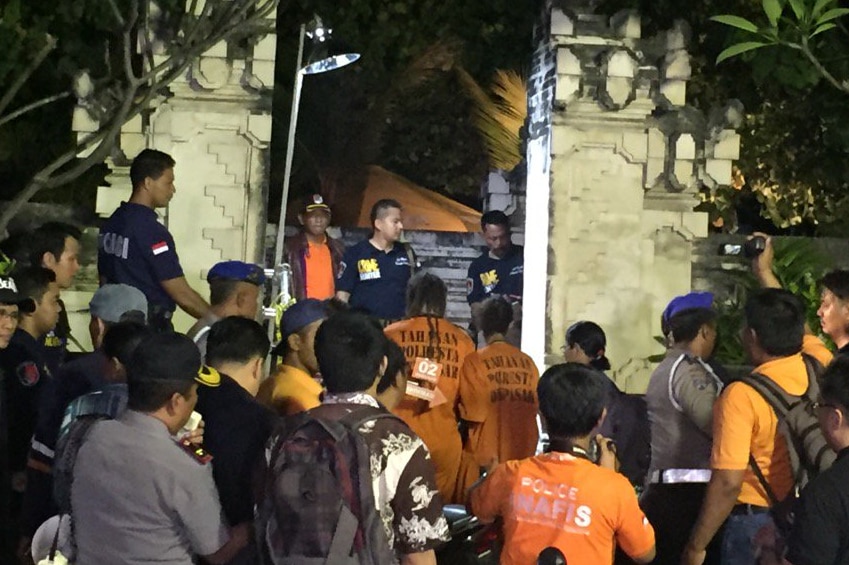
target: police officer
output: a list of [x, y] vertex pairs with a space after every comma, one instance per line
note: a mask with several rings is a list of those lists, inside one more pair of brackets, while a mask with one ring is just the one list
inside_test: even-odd
[[412, 249], [409, 245], [399, 241], [403, 228], [401, 217], [402, 205], [393, 199], [383, 199], [375, 202], [370, 214], [373, 230], [371, 237], [347, 249], [343, 257], [337, 281], [337, 298], [348, 303], [354, 308], [362, 310], [386, 323], [403, 318], [406, 310], [406, 285], [418, 264]]
[[481, 220], [482, 233], [488, 249], [469, 265], [467, 276], [467, 299], [472, 311], [472, 322], [471, 333], [477, 334], [475, 321], [479, 315], [480, 306], [485, 299], [493, 295], [501, 295], [514, 305], [514, 322], [507, 334], [507, 340], [517, 346], [520, 335], [519, 325], [521, 318], [521, 300], [523, 292], [523, 267], [524, 258], [523, 247], [512, 243], [508, 216], [503, 211], [493, 210], [482, 215]]
[[[14, 378], [14, 374], [7, 373], [0, 364], [0, 563], [14, 563], [15, 533], [10, 514], [11, 497], [8, 452], [8, 407], [6, 390], [7, 379]], [[0, 276], [0, 350], [5, 350], [9, 345], [22, 313], [32, 313], [35, 309], [35, 304], [32, 299], [18, 292], [14, 279], [8, 276]]]
[[160, 151], [145, 148], [134, 160], [129, 170], [133, 189], [129, 202], [123, 202], [101, 228], [98, 246], [98, 268], [101, 284], [122, 283], [139, 288], [146, 296], [149, 304], [148, 323], [159, 332], [173, 329], [171, 319], [177, 305], [195, 318], [201, 318], [209, 309], [208, 303], [188, 285], [178, 258], [173, 238], [166, 228], [158, 222], [155, 208], [167, 206], [174, 194], [174, 158]]
[[59, 289], [54, 272], [42, 267], [26, 267], [15, 272], [13, 278], [17, 291], [33, 300], [35, 308], [21, 316], [7, 348], [0, 350], [0, 369], [5, 375], [4, 383], [8, 412], [7, 428], [8, 438], [8, 467], [11, 474], [11, 481], [2, 487], [10, 492], [12, 523], [16, 524], [22, 508], [23, 496], [26, 489], [26, 467], [30, 441], [36, 424], [40, 397], [50, 391], [52, 376], [47, 366], [45, 350], [40, 340], [56, 325], [61, 307], [59, 301]]
[[196, 555], [211, 563], [227, 563], [249, 542], [250, 524], [239, 524], [229, 528], [222, 514], [208, 456], [188, 443], [173, 439], [188, 422], [196, 405], [198, 385], [219, 386], [218, 372], [201, 371], [200, 354], [192, 341], [179, 333], [153, 334], [143, 340], [132, 353], [128, 371], [128, 399], [126, 412], [114, 420], [94, 422], [78, 450], [73, 468], [70, 496], [78, 563], [93, 565], [142, 562], [191, 563]]
[[[697, 518], [710, 476], [710, 461], [712, 442], [712, 415], [713, 405], [722, 388], [722, 382], [704, 360], [713, 352], [716, 339], [716, 312], [712, 309], [713, 295], [706, 292], [695, 292], [674, 298], [663, 312], [662, 321], [669, 346], [666, 356], [652, 374], [645, 397], [651, 431], [651, 462], [648, 485], [641, 499], [641, 506], [655, 529], [657, 537], [657, 557], [654, 563], [678, 565], [690, 532]], [[719, 547], [709, 547], [706, 563], [719, 563]]]

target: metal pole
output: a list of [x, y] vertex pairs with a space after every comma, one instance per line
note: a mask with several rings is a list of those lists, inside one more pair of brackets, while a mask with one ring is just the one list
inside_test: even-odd
[[[282, 272], [285, 227], [288, 198], [293, 160], [299, 105], [303, 79], [302, 67], [306, 24], [301, 24], [299, 34], [299, 41], [291, 111], [282, 191], [273, 269], [276, 273], [272, 280], [272, 294], [269, 306], [274, 306], [281, 288], [280, 279]], [[269, 338], [273, 342], [276, 323], [270, 323], [269, 328]]]

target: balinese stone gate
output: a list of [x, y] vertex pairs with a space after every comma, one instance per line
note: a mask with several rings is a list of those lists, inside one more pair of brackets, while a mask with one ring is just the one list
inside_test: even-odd
[[605, 329], [616, 381], [626, 390], [643, 391], [651, 368], [645, 357], [661, 351], [653, 336], [660, 335], [660, 312], [671, 297], [690, 290], [693, 239], [707, 235], [707, 215], [692, 211], [699, 201], [699, 189], [730, 182], [732, 160], [737, 158], [739, 137], [726, 127], [734, 108], [715, 112], [711, 120], [685, 105], [686, 83], [691, 74], [684, 29], [674, 29], [656, 38], [642, 39], [640, 17], [634, 12], [623, 12], [610, 17], [593, 13], [589, 2], [551, 2], [537, 33], [538, 46], [529, 94], [529, 127], [523, 346], [538, 362], [553, 363], [562, 359], [560, 352], [567, 326], [578, 320], [594, 320]]
[[[263, 263], [269, 155], [268, 148], [271, 135], [271, 104], [277, 36], [270, 33], [249, 49], [223, 42], [215, 45], [190, 66], [186, 74], [171, 84], [172, 97], [153, 105], [149, 111], [130, 122], [121, 130], [120, 151], [124, 156], [107, 161], [113, 173], [107, 178], [111, 186], [98, 189], [97, 214], [107, 217], [130, 195], [129, 163], [143, 148], [155, 148], [171, 154], [177, 161], [175, 169], [177, 193], [165, 212], [164, 222], [174, 237], [183, 268], [190, 285], [203, 294], [207, 292], [205, 277], [207, 269], [218, 261], [236, 259]], [[83, 108], [77, 108], [73, 128], [81, 134], [92, 130], [92, 122]], [[194, 320], [178, 309], [174, 322], [177, 329], [186, 330]], [[154, 64], [167, 55], [166, 44]]]

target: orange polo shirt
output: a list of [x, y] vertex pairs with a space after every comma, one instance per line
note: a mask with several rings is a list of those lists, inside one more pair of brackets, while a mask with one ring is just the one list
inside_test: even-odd
[[632, 486], [623, 475], [596, 465], [587, 460], [562, 453], [548, 453], [518, 461], [511, 461], [498, 465], [489, 477], [473, 490], [470, 497], [471, 512], [487, 523], [499, 516], [503, 518], [504, 544], [500, 560], [501, 565], [528, 565], [536, 562], [540, 552], [548, 546], [562, 550], [568, 564], [583, 565], [613, 564], [614, 551], [617, 544], [631, 557], [641, 557], [653, 549], [655, 541], [654, 531], [640, 508]]
[[257, 397], [260, 402], [271, 408], [278, 414], [282, 416], [296, 414], [311, 409], [320, 405], [323, 388], [311, 375], [295, 367], [281, 364], [275, 374], [267, 379], [261, 384]]
[[[779, 431], [777, 418], [773, 409], [759, 393], [745, 383], [735, 382], [726, 387], [714, 406], [713, 430], [712, 469], [746, 470], [742, 487], [736, 502], [765, 507], [770, 505], [767, 495], [749, 466], [749, 454], [753, 455], [765, 478], [779, 499], [783, 499], [790, 491], [794, 483], [787, 443]], [[754, 371], [767, 377], [791, 395], [802, 395], [808, 387], [808, 377], [801, 354], [797, 354], [770, 361], [759, 366]], [[811, 335], [804, 335], [802, 351], [812, 356], [825, 365], [831, 361], [832, 354], [819, 339]]]
[[460, 370], [466, 357], [475, 350], [474, 343], [465, 331], [443, 318], [420, 316], [390, 324], [385, 330], [387, 336], [400, 345], [411, 368], [415, 370], [417, 359], [430, 359], [440, 364], [442, 368], [435, 386], [445, 399], [444, 403], [431, 407], [428, 401], [406, 395], [394, 412], [424, 441], [430, 452], [436, 471], [437, 486], [446, 503], [461, 502], [455, 495], [462, 451], [462, 442], [459, 434], [455, 415], [460, 393]]
[[305, 255], [305, 284], [307, 297], [321, 300], [332, 298], [335, 294], [335, 281], [333, 275], [331, 253], [326, 241], [318, 244], [308, 243], [308, 249]]
[[461, 371], [459, 413], [464, 420], [472, 423], [465, 449], [473, 455], [479, 466], [488, 466], [493, 463], [525, 458], [534, 455], [538, 439], [536, 417], [538, 409], [537, 386], [539, 379], [539, 371], [530, 357], [508, 342], [499, 341], [467, 356]]

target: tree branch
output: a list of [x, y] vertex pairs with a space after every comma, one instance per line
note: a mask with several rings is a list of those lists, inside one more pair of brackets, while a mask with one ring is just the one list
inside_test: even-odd
[[29, 112], [51, 103], [71, 96], [71, 92], [65, 92], [46, 97], [27, 105], [9, 114], [0, 117], [0, 127]]
[[824, 78], [833, 86], [840, 91], [846, 94], [849, 94], [849, 85], [842, 83], [830, 73], [811, 50], [807, 38], [803, 36], [802, 40], [802, 44], [799, 46], [801, 51], [814, 66], [821, 75]]
[[0, 114], [1, 116], [8, 106], [13, 100], [18, 92], [36, 69], [37, 69], [50, 53], [56, 47], [57, 41], [53, 36], [47, 35], [46, 43], [38, 53], [31, 63], [6, 92], [0, 100]]
[[123, 28], [125, 27], [125, 21], [117, 5], [114, 0], [107, 0], [110, 6], [119, 26]]

